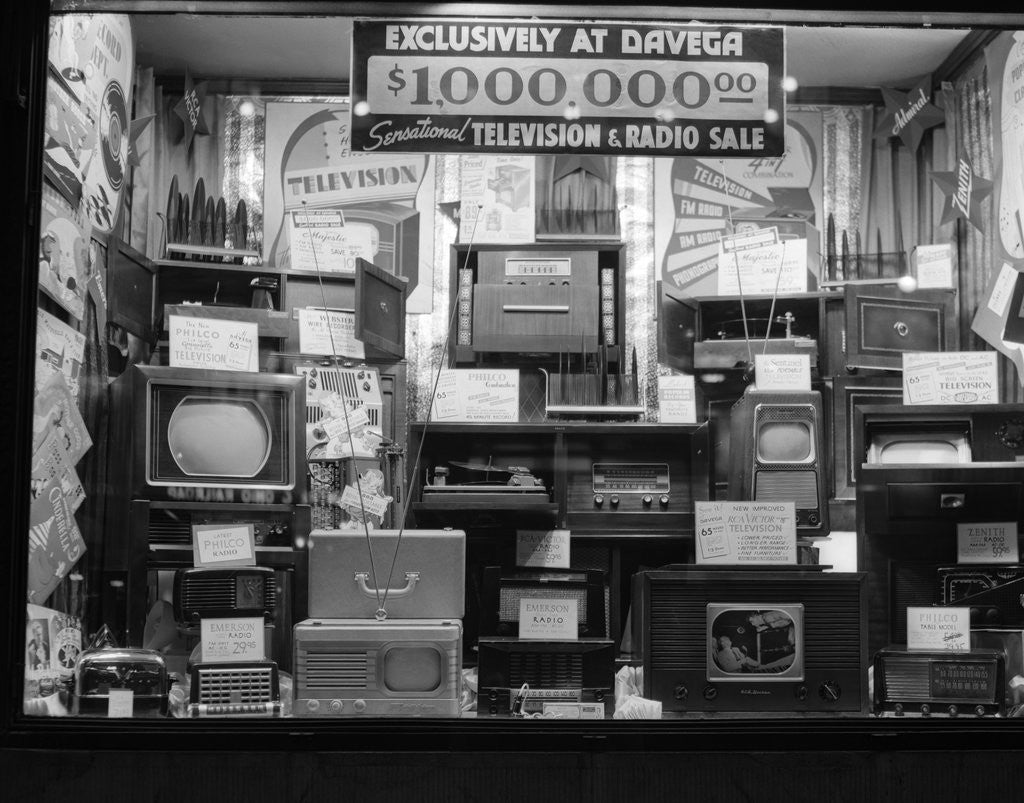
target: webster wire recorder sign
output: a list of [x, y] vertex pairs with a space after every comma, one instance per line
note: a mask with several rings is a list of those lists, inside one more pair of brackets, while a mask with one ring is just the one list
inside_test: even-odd
[[352, 152], [493, 152], [552, 153], [568, 151], [611, 155], [779, 157], [784, 154], [784, 28], [778, 27], [444, 19], [404, 20], [359, 19], [354, 22], [352, 78]]

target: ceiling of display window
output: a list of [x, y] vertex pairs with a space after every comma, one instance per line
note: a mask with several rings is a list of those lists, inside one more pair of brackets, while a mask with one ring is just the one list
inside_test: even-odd
[[[181, 15], [139, 15], [134, 22], [140, 63], [154, 68], [159, 75], [183, 75], [187, 67], [196, 78], [247, 81], [347, 82], [350, 62], [351, 18], [252, 18]], [[787, 28], [787, 69], [801, 87], [903, 87], [940, 66], [967, 34], [969, 30], [948, 28], [844, 27], [791, 27]]]

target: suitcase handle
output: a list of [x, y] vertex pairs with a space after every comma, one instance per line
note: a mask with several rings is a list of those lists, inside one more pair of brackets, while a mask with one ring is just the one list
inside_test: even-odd
[[[411, 595], [420, 578], [419, 572], [405, 572], [406, 585], [402, 588], [390, 589], [386, 589], [386, 596], [391, 599], [400, 598]], [[377, 589], [371, 588], [368, 583], [369, 574], [365, 572], [357, 572], [354, 576], [355, 581], [359, 587], [360, 591], [365, 595], [376, 600], [378, 597], [378, 593]]]

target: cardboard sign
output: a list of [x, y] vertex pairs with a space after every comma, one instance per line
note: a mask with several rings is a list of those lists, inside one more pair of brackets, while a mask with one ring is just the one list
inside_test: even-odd
[[909, 405], [935, 404], [952, 405], [981, 404], [994, 404], [999, 402], [997, 356], [996, 352], [909, 352], [903, 354], [903, 403]]
[[808, 244], [806, 239], [781, 240], [778, 244], [751, 249], [737, 250], [727, 253], [720, 248], [718, 271], [718, 295], [786, 294], [806, 292], [808, 279], [807, 264], [807, 254]]
[[970, 651], [970, 609], [965, 607], [912, 607], [907, 607], [907, 649], [927, 651], [941, 650], [956, 651]]
[[1001, 522], [957, 523], [957, 537], [958, 563], [1001, 563], [1014, 564], [1019, 562], [1018, 527], [1015, 521]]
[[192, 525], [193, 541], [194, 566], [199, 567], [215, 566], [219, 567], [242, 566], [256, 566], [254, 525], [250, 524], [224, 526], [220, 525]]
[[169, 318], [169, 365], [175, 367], [226, 370], [248, 372], [258, 372], [258, 325], [254, 323], [172, 315]]
[[517, 422], [519, 415], [519, 369], [447, 369], [440, 372], [430, 419], [440, 422]]
[[375, 254], [373, 240], [376, 233], [371, 225], [365, 224], [346, 225], [342, 209], [302, 209], [288, 211], [291, 269], [355, 276], [357, 258], [372, 261]]
[[573, 599], [553, 599], [521, 598], [520, 603], [519, 638], [533, 640], [578, 640], [578, 601]]
[[695, 380], [693, 375], [671, 375], [658, 377], [658, 398], [661, 423], [697, 423], [697, 418], [695, 394]]
[[913, 261], [918, 289], [939, 288], [953, 288], [953, 269], [952, 246], [947, 243], [936, 245], [918, 245], [913, 254]]
[[696, 501], [696, 563], [701, 564], [713, 563], [735, 565], [793, 565], [797, 564], [795, 502], [706, 502]]
[[755, 354], [755, 374], [757, 391], [811, 391], [810, 355], [806, 354]]
[[355, 337], [355, 312], [350, 310], [306, 308], [298, 310], [300, 353], [305, 354], [332, 356], [342, 356], [361, 359], [365, 356], [364, 344]]
[[534, 530], [518, 530], [517, 534], [516, 551], [516, 565], [520, 567], [570, 568], [570, 530], [560, 530], [538, 531]]
[[238, 618], [214, 618], [202, 619], [200, 625], [202, 662], [262, 661], [266, 659], [264, 622], [262, 617], [242, 617]]

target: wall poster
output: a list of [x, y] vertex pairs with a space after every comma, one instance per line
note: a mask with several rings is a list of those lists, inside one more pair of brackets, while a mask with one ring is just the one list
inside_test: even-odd
[[424, 154], [366, 154], [350, 153], [349, 103], [296, 103], [272, 102], [267, 104], [264, 206], [264, 257], [267, 263], [279, 268], [354, 276], [357, 256], [408, 280], [407, 313], [430, 313], [432, 302], [432, 272], [435, 223], [435, 158]]

